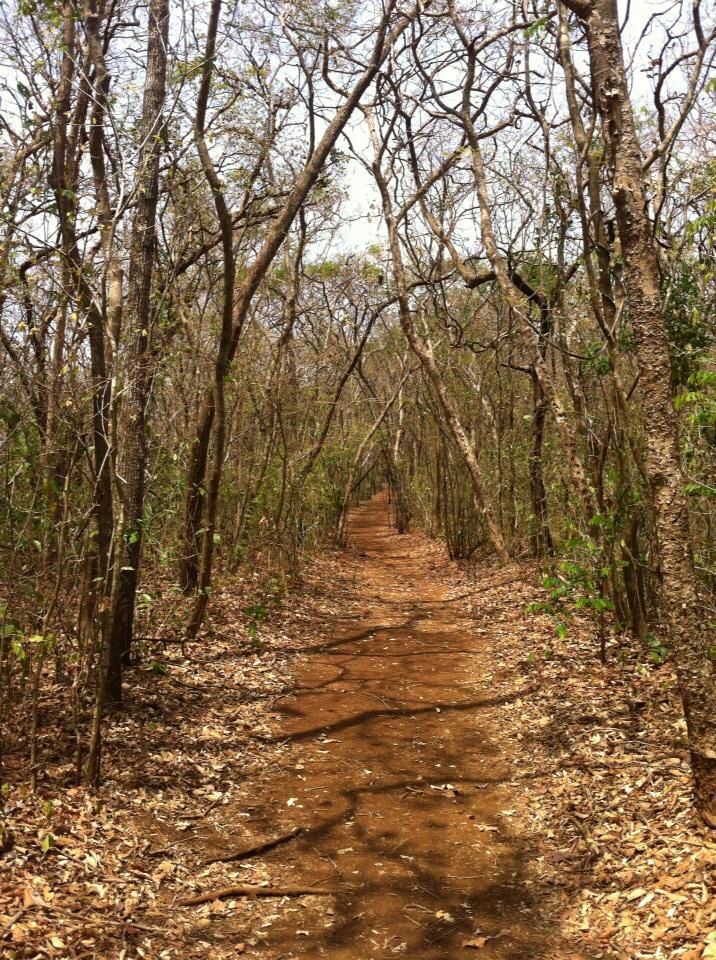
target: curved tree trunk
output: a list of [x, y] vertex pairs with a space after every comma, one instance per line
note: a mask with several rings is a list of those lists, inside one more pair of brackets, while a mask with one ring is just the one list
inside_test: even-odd
[[661, 609], [673, 646], [688, 733], [698, 806], [705, 820], [716, 828], [716, 687], [704, 619], [699, 606], [690, 537], [688, 509], [681, 464], [678, 422], [671, 391], [671, 366], [658, 263], [648, 211], [642, 155], [629, 96], [616, 0], [566, 3], [586, 22], [593, 86], [612, 175], [612, 192], [624, 262], [624, 278], [639, 367], [643, 422], [647, 446], [647, 469], [656, 527], [661, 584]]

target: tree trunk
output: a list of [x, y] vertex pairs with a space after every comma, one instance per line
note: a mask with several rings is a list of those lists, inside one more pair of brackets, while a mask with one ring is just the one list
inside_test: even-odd
[[126, 310], [130, 327], [125, 372], [129, 379], [125, 390], [122, 414], [123, 436], [120, 450], [118, 476], [122, 501], [121, 522], [115, 544], [110, 640], [109, 669], [105, 694], [107, 703], [121, 703], [122, 663], [128, 662], [132, 638], [135, 603], [143, 536], [144, 485], [147, 457], [147, 410], [152, 378], [152, 358], [150, 348], [150, 335], [152, 324], [152, 281], [156, 242], [156, 212], [158, 201], [159, 161], [166, 83], [169, 16], [169, 0], [151, 0], [149, 12], [147, 63], [140, 131], [141, 146], [136, 186], [137, 206], [132, 228]]
[[543, 389], [537, 376], [533, 370], [531, 376], [533, 392], [533, 413], [531, 427], [531, 445], [529, 457], [529, 470], [530, 492], [534, 522], [532, 537], [532, 547], [534, 556], [539, 559], [553, 553], [553, 541], [549, 524], [547, 504], [547, 495], [543, 473], [543, 451], [545, 424], [547, 408]]
[[[214, 65], [216, 40], [222, 4], [222, 0], [212, 0], [206, 43], [203, 74], [198, 97], [194, 131], [196, 144], [205, 177], [212, 192], [217, 218], [221, 229], [223, 266], [221, 330], [219, 346], [214, 368], [214, 378], [211, 403], [207, 406], [192, 454], [192, 470], [199, 470], [200, 461], [196, 454], [208, 453], [210, 428], [213, 423], [213, 449], [204, 507], [204, 517], [200, 552], [196, 569], [196, 594], [186, 632], [187, 638], [194, 638], [202, 624], [209, 596], [226, 433], [225, 382], [229, 366], [233, 326], [233, 296], [235, 276], [235, 264], [233, 250], [233, 225], [222, 187], [205, 139], [205, 123]], [[185, 570], [194, 577], [194, 553], [190, 550], [185, 559]], [[196, 484], [198, 474], [193, 478], [195, 494], [200, 492]], [[195, 524], [197, 513], [188, 518]], [[196, 499], [196, 508], [201, 504], [201, 499]], [[192, 541], [196, 534], [195, 525], [192, 532]], [[191, 588], [190, 579], [185, 586]]]
[[204, 482], [214, 418], [214, 395], [212, 391], [206, 398], [199, 415], [195, 436], [191, 447], [187, 480], [187, 491], [182, 542], [182, 551], [179, 563], [179, 575], [180, 585], [184, 593], [189, 594], [195, 592], [198, 582], [201, 519], [204, 505]]
[[[78, 166], [75, 155], [76, 146], [68, 136], [68, 118], [72, 116], [71, 99], [76, 62], [76, 13], [73, 3], [62, 4], [61, 46], [62, 52], [61, 80], [58, 89], [54, 122], [52, 167], [50, 182], [55, 197], [64, 260], [63, 273], [67, 280], [67, 286], [79, 307], [87, 315], [92, 385], [92, 428], [94, 472], [93, 509], [97, 527], [96, 550], [98, 573], [105, 600], [111, 587], [110, 553], [113, 524], [113, 511], [109, 433], [109, 413], [111, 402], [111, 386], [107, 374], [105, 349], [104, 318], [97, 306], [93, 292], [85, 278], [83, 259], [78, 246], [75, 224], [77, 196], [76, 191]], [[99, 617], [101, 651], [98, 669], [97, 698], [86, 775], [95, 782], [99, 769], [101, 704], [103, 700], [109, 660], [110, 642], [106, 606], [104, 602]], [[83, 88], [83, 104], [78, 101], [74, 113], [77, 120], [83, 113], [88, 96]]]
[[648, 212], [642, 156], [629, 97], [616, 0], [594, 0], [588, 3], [567, 3], [586, 22], [593, 85], [612, 177], [612, 191], [624, 263], [624, 278], [639, 367], [643, 422], [647, 447], [647, 468], [656, 527], [661, 585], [660, 608], [672, 642], [687, 727], [698, 807], [705, 820], [716, 828], [716, 689], [703, 615], [699, 605], [691, 545], [688, 510], [681, 465], [678, 422], [672, 399], [670, 354], [660, 284], [660, 276]]

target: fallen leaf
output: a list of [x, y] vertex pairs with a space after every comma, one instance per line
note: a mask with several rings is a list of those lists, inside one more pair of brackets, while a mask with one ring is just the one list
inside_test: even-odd
[[473, 949], [478, 950], [484, 948], [488, 941], [488, 937], [481, 936], [470, 940], [466, 940], [462, 942], [462, 948], [467, 949]]

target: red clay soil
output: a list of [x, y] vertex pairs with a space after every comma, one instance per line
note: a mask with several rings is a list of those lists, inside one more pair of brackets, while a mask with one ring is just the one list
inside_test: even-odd
[[267, 596], [254, 572], [224, 580], [214, 599], [206, 638], [185, 654], [173, 646], [129, 672], [127, 706], [106, 725], [103, 787], [94, 793], [74, 784], [73, 729], [61, 724], [64, 686], [55, 683], [42, 705], [40, 791], [33, 796], [19, 763], [0, 818], [0, 957], [84, 960], [296, 960], [300, 958], [449, 960], [474, 956], [492, 960], [702, 960], [716, 956], [716, 846], [693, 812], [687, 754], [673, 665], [645, 663], [642, 651], [619, 636], [610, 637], [608, 665], [599, 664], [593, 623], [573, 617], [567, 637], [557, 637], [551, 618], [526, 611], [544, 597], [532, 568], [483, 560], [462, 566], [448, 561], [442, 546], [417, 533], [399, 537], [389, 524], [384, 495], [354, 511], [351, 548], [306, 561], [304, 584], [273, 607], [257, 638], [247, 635], [250, 605]]
[[303, 659], [296, 678], [296, 690], [278, 706], [284, 715], [275, 738], [290, 744], [283, 771], [263, 784], [266, 815], [274, 825], [304, 824], [306, 832], [265, 855], [273, 874], [336, 892], [333, 898], [302, 898], [292, 912], [278, 912], [250, 955], [270, 958], [325, 957], [342, 960], [404, 956], [421, 960], [448, 960], [479, 955], [487, 960], [552, 957], [532, 914], [525, 874], [530, 855], [521, 839], [511, 834], [510, 760], [503, 755], [499, 729], [487, 725], [485, 714], [512, 700], [510, 692], [496, 692], [479, 681], [480, 661], [485, 655], [426, 553], [412, 537], [399, 537], [388, 524], [386, 496], [380, 495], [354, 512], [351, 545], [360, 555], [355, 596], [364, 611], [361, 619], [336, 623], [332, 638]]

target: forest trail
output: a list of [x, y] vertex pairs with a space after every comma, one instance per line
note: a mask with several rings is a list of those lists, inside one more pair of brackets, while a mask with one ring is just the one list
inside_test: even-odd
[[399, 536], [389, 525], [384, 493], [354, 510], [350, 542], [361, 558], [354, 590], [365, 615], [357, 622], [335, 622], [332, 639], [311, 652], [295, 673], [296, 691], [281, 702], [277, 738], [291, 742], [283, 772], [261, 786], [273, 809], [274, 827], [295, 819], [308, 827], [306, 833], [270, 853], [272, 871], [291, 872], [289, 882], [334, 889], [337, 897], [298, 900], [294, 911], [282, 914], [262, 936], [269, 957], [326, 957], [343, 960], [398, 956], [427, 960], [475, 957], [527, 959], [545, 956], [534, 927], [530, 928], [523, 873], [527, 856], [522, 840], [511, 835], [509, 766], [501, 751], [499, 731], [486, 725], [485, 713], [509, 699], [479, 681], [480, 664], [489, 654], [435, 575], [434, 567], [411, 535]]

